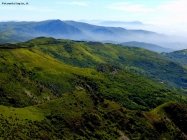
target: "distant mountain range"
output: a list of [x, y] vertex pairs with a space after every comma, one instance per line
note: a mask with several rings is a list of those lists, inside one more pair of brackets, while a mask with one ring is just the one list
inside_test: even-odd
[[[98, 26], [85, 23], [81, 22], [70, 21], [52, 20], [46, 20], [48, 21], [34, 22], [0, 22], [0, 43], [14, 43], [22, 41], [26, 41], [33, 38], [43, 36], [49, 37], [53, 37], [59, 39], [63, 38], [64, 39], [78, 40], [91, 41], [110, 42], [114, 43], [134, 41], [141, 42], [143, 42], [162, 45], [163, 42], [165, 46], [165, 47], [172, 48], [172, 43], [175, 43], [174, 47], [176, 47], [176, 42], [179, 43], [183, 43], [184, 38], [174, 36], [170, 36], [144, 30], [128, 30], [124, 28], [118, 27], [110, 27]], [[180, 49], [187, 48], [187, 45], [183, 45]], [[139, 22], [134, 22], [134, 24], [142, 24]], [[168, 45], [166, 44], [171, 43]]]
[[136, 25], [144, 26], [145, 24], [141, 22], [137, 21], [110, 21], [96, 20], [81, 20], [78, 22], [82, 22], [90, 24], [98, 25], [102, 26], [106, 26], [117, 27], [115, 26], [120, 27], [122, 27], [128, 25], [133, 25], [138, 26]]
[[103, 21], [98, 24], [106, 26], [104, 25], [120, 25], [118, 24], [123, 25], [145, 25], [141, 22], [137, 21], [130, 22], [118, 21]]

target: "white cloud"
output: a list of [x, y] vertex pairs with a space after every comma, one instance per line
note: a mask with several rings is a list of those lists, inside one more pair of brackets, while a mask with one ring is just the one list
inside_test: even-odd
[[58, 4], [73, 5], [82, 6], [88, 6], [88, 3], [84, 2], [72, 1], [74, 2], [55, 2]]
[[108, 6], [108, 8], [116, 10], [119, 10], [129, 12], [148, 12], [153, 11], [153, 9], [147, 8], [143, 5], [139, 4], [133, 4], [126, 2], [122, 2], [120, 3], [116, 3]]
[[13, 6], [2, 6], [0, 9], [1, 10], [14, 10], [16, 8]]
[[155, 11], [159, 11], [154, 13], [150, 13], [153, 15], [148, 21], [148, 23], [150, 23], [159, 25], [163, 25], [172, 27], [176, 27], [180, 29], [182, 29], [187, 28], [187, 0], [174, 0], [176, 1], [171, 1], [163, 4], [159, 6], [155, 7]]
[[161, 33], [178, 34], [178, 35], [187, 36], [187, 30], [186, 32], [187, 26], [187, 0], [164, 0], [158, 5], [157, 5], [150, 7], [146, 3], [142, 4], [132, 3], [134, 2], [128, 2], [114, 3], [106, 7], [112, 10], [114, 10], [118, 11], [122, 11], [119, 15], [113, 16], [115, 17], [126, 20], [131, 21], [140, 21], [146, 24], [156, 25], [148, 30], [154, 30]]
[[48, 8], [43, 8], [38, 10], [41, 12], [54, 12], [55, 10]]
[[74, 5], [85, 6], [87, 6], [87, 3], [83, 2], [79, 2], [75, 1], [70, 4]]
[[168, 19], [168, 22], [173, 22], [177, 23], [182, 22], [180, 23], [184, 22], [182, 23], [186, 22], [187, 24], [187, 0], [176, 0], [178, 1], [173, 1], [169, 3], [167, 3], [158, 7], [157, 9], [162, 12], [167, 14], [171, 16], [167, 17], [164, 18]]
[[[157, 14], [154, 13], [160, 13], [160, 16], [163, 17], [165, 15], [169, 15], [176, 16], [174, 15], [180, 16], [176, 19], [180, 19], [182, 16], [184, 21], [184, 17], [187, 17], [187, 0], [176, 0], [174, 1], [173, 1], [162, 3], [163, 4], [155, 7], [149, 8], [148, 9], [145, 5], [139, 4], [134, 4], [127, 2], [115, 3], [111, 5], [108, 6], [108, 8], [115, 10], [119, 10], [129, 12], [136, 12], [144, 14], [149, 14], [153, 13], [154, 14], [153, 17]], [[187, 21], [187, 18], [185, 18], [186, 19]]]
[[[180, 27], [181, 25], [181, 28], [187, 27], [187, 0], [169, 0], [166, 2], [164, 2], [159, 5], [156, 6], [151, 8], [146, 5], [139, 4], [135, 4], [128, 2], [115, 3], [108, 6], [106, 7], [115, 10], [119, 10], [127, 12], [124, 16], [125, 17], [129, 16], [134, 19], [132, 20], [139, 20], [149, 24], [154, 24], [159, 25]], [[136, 13], [141, 14], [141, 16], [130, 16]]]
[[187, 7], [186, 9], [187, 5], [187, 0], [174, 0], [176, 1], [172, 1], [165, 3], [165, 4], [158, 7], [159, 10], [165, 11], [173, 13], [181, 13], [185, 12], [187, 15]]

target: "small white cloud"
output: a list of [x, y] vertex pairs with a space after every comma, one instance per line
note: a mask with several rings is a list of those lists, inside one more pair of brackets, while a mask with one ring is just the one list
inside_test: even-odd
[[22, 7], [18, 10], [20, 10], [33, 11], [37, 11], [38, 10], [37, 7], [32, 6], [28, 6], [26, 7]]
[[187, 21], [187, 0], [175, 0], [177, 1], [172, 1], [164, 4], [164, 5], [159, 6], [157, 9], [163, 13], [166, 13], [170, 15], [171, 16], [165, 18], [168, 19], [168, 22], [175, 23], [186, 23]]
[[44, 8], [39, 10], [42, 12], [54, 12], [55, 10], [48, 8]]
[[87, 6], [87, 3], [83, 2], [79, 2], [75, 1], [70, 4], [74, 5], [85, 6]]
[[186, 9], [187, 4], [187, 0], [177, 0], [175, 1], [171, 1], [164, 4], [158, 7], [158, 10], [160, 10], [169, 12], [174, 13], [187, 13], [187, 7]]
[[116, 10], [118, 10], [130, 12], [148, 12], [153, 11], [153, 9], [147, 8], [143, 5], [139, 4], [133, 4], [126, 2], [123, 2], [119, 3], [115, 3], [111, 5], [108, 6], [108, 8]]
[[0, 10], [14, 10], [17, 9], [13, 6], [2, 6]]
[[88, 3], [84, 2], [72, 1], [74, 2], [55, 2], [58, 4], [71, 5], [84, 6], [88, 6]]
[[175, 31], [176, 30], [171, 30], [170, 33], [174, 33]]

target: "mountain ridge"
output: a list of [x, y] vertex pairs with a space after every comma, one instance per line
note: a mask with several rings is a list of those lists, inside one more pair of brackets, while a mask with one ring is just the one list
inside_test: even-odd
[[[183, 38], [165, 35], [154, 32], [143, 30], [129, 30], [119, 27], [108, 27], [93, 25], [85, 23], [73, 21], [50, 20], [45, 20], [47, 21], [33, 22], [1, 22], [0, 25], [0, 32], [1, 34], [0, 39], [0, 43], [14, 43], [22, 41], [26, 41], [33, 38], [41, 36], [45, 36], [52, 37], [59, 39], [65, 38], [64, 39], [78, 40], [97, 41], [104, 42], [108, 40], [110, 40], [114, 42], [122, 42], [135, 41], [151, 43], [156, 44], [163, 44], [167, 47], [173, 48], [173, 43], [175, 43], [174, 45], [178, 44], [177, 41], [181, 44], [180, 42], [184, 42], [183, 45], [185, 48], [185, 43]], [[170, 43], [170, 45], [167, 44]]]

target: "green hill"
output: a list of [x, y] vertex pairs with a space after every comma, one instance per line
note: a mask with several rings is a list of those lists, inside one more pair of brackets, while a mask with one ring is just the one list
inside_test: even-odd
[[163, 52], [172, 52], [173, 50], [168, 48], [164, 48], [164, 47], [149, 43], [142, 42], [133, 41], [129, 42], [125, 42], [120, 44], [126, 46], [138, 47], [142, 48], [156, 52], [160, 53]]
[[[135, 62], [143, 61], [159, 67], [164, 66], [163, 64], [174, 63], [177, 67], [171, 71], [174, 73], [181, 68], [185, 72], [186, 69], [179, 64], [171, 61], [156, 53], [142, 49], [134, 48], [125, 48], [117, 45], [109, 44], [104, 44], [97, 42], [78, 42], [67, 40], [56, 40], [52, 38], [47, 38], [42, 37], [23, 43], [19, 43], [14, 45], [6, 44], [0, 46], [0, 139], [117, 139], [121, 138], [138, 139], [172, 139], [178, 139], [185, 140], [185, 126], [179, 127], [178, 123], [172, 116], [172, 110], [164, 110], [171, 121], [166, 120], [164, 115], [151, 109], [163, 110], [163, 104], [171, 101], [179, 103], [181, 111], [176, 113], [182, 117], [180, 113], [185, 111], [185, 105], [187, 101], [187, 96], [175, 87], [171, 88], [172, 84], [179, 86], [173, 82], [165, 84], [155, 75], [151, 74], [152, 67], [146, 71], [149, 65], [141, 66]], [[181, 118], [180, 124], [184, 121], [185, 124], [185, 118]], [[164, 68], [159, 71], [168, 70]], [[146, 78], [151, 77], [151, 79]]]
[[[108, 64], [100, 63], [105, 59], [101, 60], [98, 56], [94, 56], [90, 59], [96, 59], [101, 62], [93, 61], [92, 68], [81, 68], [69, 65], [71, 63], [67, 64], [53, 57], [42, 52], [42, 48], [38, 47], [31, 48], [3, 49], [1, 49], [1, 72], [1, 80], [2, 96], [1, 101], [3, 105], [9, 104], [15, 106], [21, 106], [22, 103], [25, 107], [26, 104], [31, 105], [35, 103], [29, 103], [32, 101], [39, 102], [43, 102], [48, 99], [56, 98], [66, 92], [71, 92], [77, 89], [85, 89], [89, 92], [99, 93], [108, 99], [117, 101], [127, 107], [133, 109], [138, 109], [148, 110], [157, 106], [165, 102], [172, 100], [177, 101], [182, 100], [178, 93], [174, 88], [172, 89], [161, 83], [152, 81], [144, 77], [132, 73], [115, 66]], [[75, 62], [71, 60], [73, 56], [69, 56], [69, 57], [73, 65], [74, 64], [82, 61], [84, 66], [84, 62], [90, 65], [85, 58], [87, 57], [78, 58], [80, 55], [75, 56], [76, 57]], [[85, 55], [90, 54], [85, 51]], [[20, 95], [15, 96], [18, 92]], [[94, 66], [93, 64], [97, 64]]]
[[113, 65], [129, 71], [134, 72], [160, 82], [164, 82], [165, 84], [179, 88], [186, 88], [187, 84], [185, 79], [187, 79], [187, 70], [181, 65], [167, 58], [160, 54], [140, 48], [130, 47], [123, 47], [118, 45], [110, 44], [105, 44], [98, 42], [86, 42], [74, 41], [60, 40], [56, 40], [52, 38], [37, 38], [22, 44], [23, 45], [31, 46], [35, 46], [34, 48], [52, 56], [62, 62], [75, 66], [87, 68], [92, 66], [92, 68], [101, 63], [104, 63]]
[[187, 65], [187, 49], [185, 50], [176, 51], [169, 53], [163, 53], [163, 55], [175, 61], [182, 63], [182, 64]]
[[[180, 120], [177, 120], [171, 116], [173, 114], [168, 114], [168, 116], [157, 114], [153, 112], [131, 111], [116, 103], [108, 100], [103, 99], [101, 96], [87, 93], [83, 90], [70, 93], [63, 94], [62, 98], [46, 102], [40, 105], [23, 108], [16, 108], [0, 106], [0, 112], [1, 116], [0, 121], [0, 130], [1, 134], [0, 138], [5, 139], [117, 139], [121, 138], [132, 139], [143, 139], [141, 140], [150, 139], [156, 140], [165, 139], [171, 140], [175, 139], [186, 140], [185, 132], [186, 134], [185, 124], [178, 127], [178, 123], [185, 122], [186, 119], [184, 114], [181, 114], [181, 111], [187, 110], [181, 106], [185, 106], [186, 105], [179, 104], [181, 110], [177, 112], [179, 116], [181, 116]], [[176, 104], [171, 104], [163, 108], [169, 107], [173, 108]]]

